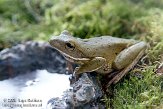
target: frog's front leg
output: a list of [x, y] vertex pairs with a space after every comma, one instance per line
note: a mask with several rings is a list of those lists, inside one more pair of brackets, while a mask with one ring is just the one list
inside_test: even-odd
[[74, 74], [80, 74], [86, 72], [90, 72], [95, 71], [100, 68], [104, 65], [106, 64], [106, 59], [102, 57], [96, 57], [92, 59], [88, 62], [83, 64], [75, 69]]

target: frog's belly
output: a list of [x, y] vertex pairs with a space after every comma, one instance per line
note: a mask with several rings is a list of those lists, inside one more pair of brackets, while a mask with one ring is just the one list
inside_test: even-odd
[[110, 57], [105, 57], [106, 60], [110, 60], [106, 62], [108, 62], [108, 63], [104, 65], [104, 66], [97, 70], [98, 73], [107, 74], [113, 71], [114, 70], [112, 65], [115, 58], [115, 56], [108, 56]]

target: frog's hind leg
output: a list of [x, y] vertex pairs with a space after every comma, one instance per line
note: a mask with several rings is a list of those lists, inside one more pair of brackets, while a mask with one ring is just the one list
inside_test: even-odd
[[131, 46], [119, 53], [119, 54], [115, 60], [114, 62], [114, 66], [117, 70], [124, 69], [121, 71], [114, 77], [113, 78], [110, 82], [109, 80], [108, 86], [113, 83], [115, 84], [116, 83], [128, 72], [136, 65], [140, 58], [144, 55], [145, 51], [147, 48], [147, 44], [144, 42], [140, 42]]
[[113, 66], [114, 68], [118, 70], [122, 69], [126, 67], [133, 62], [140, 52], [143, 51], [144, 52], [146, 50], [147, 46], [148, 45], [144, 42], [141, 42], [137, 43], [125, 49], [119, 53], [114, 61]]

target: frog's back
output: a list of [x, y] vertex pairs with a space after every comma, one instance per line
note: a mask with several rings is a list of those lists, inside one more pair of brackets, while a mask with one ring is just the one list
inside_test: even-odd
[[80, 46], [86, 57], [98, 57], [96, 56], [104, 57], [109, 59], [113, 58], [111, 59], [114, 59], [116, 55], [117, 54], [122, 50], [125, 49], [128, 45], [132, 45], [132, 44], [136, 43], [136, 41], [131, 39], [125, 39], [119, 38], [108, 36], [100, 36], [102, 37], [98, 37], [87, 39], [83, 39], [80, 45]]
[[92, 46], [95, 45], [96, 47], [101, 46], [111, 46], [122, 45], [126, 45], [131, 43], [132, 44], [136, 43], [136, 41], [132, 39], [126, 39], [120, 38], [109, 36], [102, 36], [100, 37], [96, 37], [88, 39], [87, 39], [82, 40], [87, 44]]

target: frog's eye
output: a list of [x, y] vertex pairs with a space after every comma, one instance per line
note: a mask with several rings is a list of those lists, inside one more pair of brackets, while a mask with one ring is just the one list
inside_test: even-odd
[[73, 44], [69, 42], [67, 42], [66, 45], [67, 48], [71, 50], [74, 50], [75, 48], [74, 44]]

